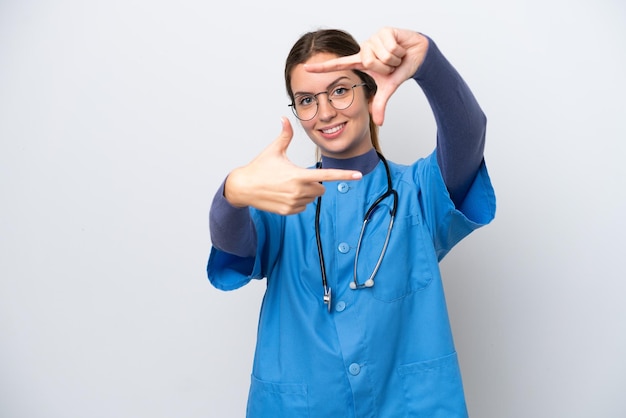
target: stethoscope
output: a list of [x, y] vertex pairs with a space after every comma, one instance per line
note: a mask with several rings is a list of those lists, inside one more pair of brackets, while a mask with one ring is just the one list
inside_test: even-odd
[[[385, 167], [387, 179], [387, 188], [386, 192], [376, 199], [368, 209], [365, 214], [360, 232], [355, 255], [353, 274], [353, 280], [350, 284], [350, 288], [354, 290], [366, 288], [370, 288], [374, 286], [374, 278], [378, 271], [385, 255], [394, 221], [396, 213], [398, 197], [397, 191], [393, 189], [392, 184], [390, 170], [387, 161], [381, 153], [377, 152], [380, 159], [383, 163]], [[357, 272], [358, 260], [362, 241], [366, 227], [371, 215], [376, 209], [379, 204], [390, 195], [393, 197], [393, 204], [390, 213], [391, 217], [387, 230], [384, 244], [381, 252], [373, 271], [367, 280], [360, 284], [357, 277]], [[331, 311], [332, 297], [332, 291], [327, 282], [326, 272], [321, 240], [319, 218], [320, 220], [321, 199], [320, 195], [317, 200], [317, 205], [315, 217], [315, 230], [317, 247], [320, 263], [320, 267], [323, 289], [324, 290], [323, 301], [327, 306], [329, 312]], [[321, 162], [317, 162], [316, 168], [321, 168]]]

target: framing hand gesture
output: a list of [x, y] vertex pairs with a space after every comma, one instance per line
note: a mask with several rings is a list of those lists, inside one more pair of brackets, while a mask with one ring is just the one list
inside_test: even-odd
[[342, 57], [316, 64], [305, 64], [305, 70], [312, 72], [325, 72], [352, 69], [361, 70], [373, 77], [377, 84], [378, 88], [372, 104], [371, 112], [374, 121], [379, 127], [383, 124], [386, 105], [389, 99], [396, 90], [404, 81], [413, 76], [423, 61], [428, 49], [428, 39], [419, 33], [411, 30], [392, 28], [383, 28], [368, 40], [361, 44], [360, 52], [351, 56]]

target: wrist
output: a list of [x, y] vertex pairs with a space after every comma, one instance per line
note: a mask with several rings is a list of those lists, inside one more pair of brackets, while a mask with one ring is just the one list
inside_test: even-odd
[[242, 200], [241, 195], [238, 191], [239, 189], [237, 185], [238, 183], [238, 178], [237, 174], [238, 169], [235, 169], [228, 175], [224, 183], [223, 191], [223, 195], [226, 201], [232, 206], [236, 208], [243, 208], [249, 206], [244, 202]]

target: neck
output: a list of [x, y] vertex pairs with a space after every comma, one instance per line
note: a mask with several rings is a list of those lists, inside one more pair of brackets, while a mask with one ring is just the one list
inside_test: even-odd
[[328, 168], [338, 169], [355, 170], [359, 171], [365, 175], [372, 171], [376, 166], [380, 160], [376, 150], [373, 148], [367, 152], [358, 156], [344, 159], [340, 159], [324, 156], [322, 154], [322, 168]]

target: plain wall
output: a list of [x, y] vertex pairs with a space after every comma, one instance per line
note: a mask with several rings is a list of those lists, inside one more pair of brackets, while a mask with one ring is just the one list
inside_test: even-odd
[[[240, 2], [113, 0], [107, 2], [0, 0], [0, 416], [4, 418], [242, 417], [245, 409], [263, 280], [231, 293], [212, 289], [204, 273], [209, 250], [208, 211], [213, 194], [229, 170], [250, 160], [280, 133], [280, 116], [290, 115], [281, 72], [289, 47], [305, 30], [339, 26], [363, 41], [384, 25], [411, 28], [430, 35], [471, 86], [488, 118], [486, 160], [497, 193], [498, 207], [495, 222], [465, 239], [441, 264], [471, 416], [485, 418], [626, 417], [626, 321], [624, 252], [626, 180], [626, 7], [621, 0], [557, 1], [551, 0], [410, 2], [396, 1]], [[383, 149], [391, 161], [409, 162], [433, 150], [435, 130], [432, 115], [417, 85], [406, 82], [391, 100], [381, 133]], [[299, 166], [312, 164], [315, 150], [298, 127], [288, 154]], [[416, 140], [408, 144], [393, 140], [407, 134]]]

